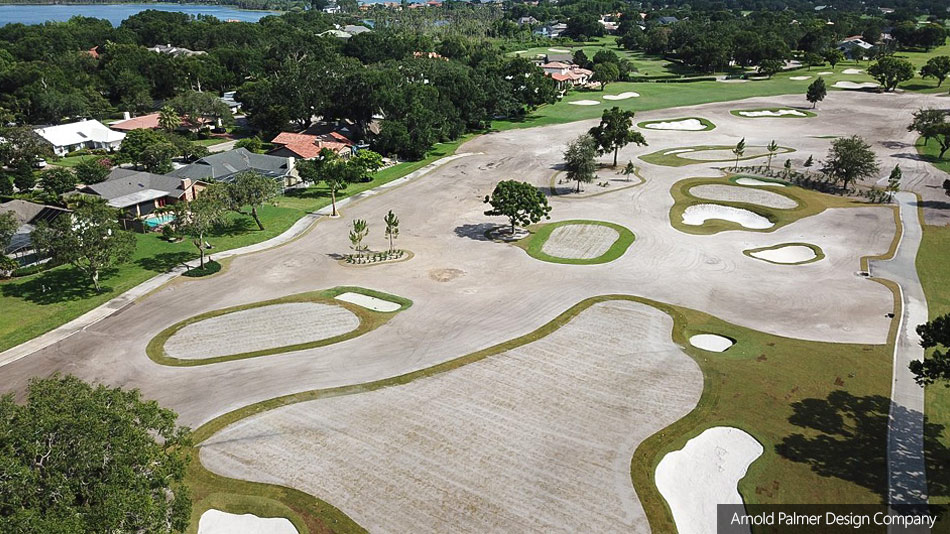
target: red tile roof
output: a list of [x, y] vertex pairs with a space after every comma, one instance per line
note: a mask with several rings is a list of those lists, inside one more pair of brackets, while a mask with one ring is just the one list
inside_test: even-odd
[[303, 134], [287, 132], [282, 132], [270, 142], [294, 152], [300, 159], [308, 159], [317, 157], [323, 148], [327, 148], [335, 152], [339, 152], [344, 149], [355, 144], [345, 136], [337, 132], [321, 135]]
[[126, 131], [137, 129], [157, 129], [159, 126], [159, 113], [153, 113], [117, 122], [111, 124], [109, 127], [115, 130]]
[[553, 79], [560, 82], [560, 81], [564, 81], [571, 80], [572, 76], [570, 74], [566, 74], [554, 73], [550, 75], [552, 79]]

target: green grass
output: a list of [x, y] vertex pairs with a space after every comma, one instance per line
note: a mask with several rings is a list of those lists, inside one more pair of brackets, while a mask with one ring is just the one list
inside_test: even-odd
[[[337, 343], [360, 336], [383, 325], [397, 313], [406, 309], [413, 304], [410, 300], [397, 296], [357, 287], [337, 287], [327, 290], [304, 293], [206, 312], [181, 321], [163, 330], [147, 343], [146, 354], [154, 361], [162, 365], [177, 366], [197, 366], [308, 349]], [[359, 327], [346, 333], [314, 341], [204, 359], [181, 359], [168, 356], [164, 350], [164, 345], [171, 336], [186, 326], [208, 319], [240, 311], [279, 304], [298, 302], [317, 302], [344, 307], [359, 318]], [[334, 297], [346, 292], [354, 292], [401, 304], [399, 309], [392, 312], [378, 312], [347, 302], [334, 299]]]
[[[0, 282], [0, 351], [8, 349], [60, 326], [158, 274], [198, 257], [197, 249], [187, 240], [176, 243], [166, 242], [158, 233], [136, 234], [137, 247], [131, 261], [101, 274], [103, 290], [100, 294], [70, 266], [61, 266], [33, 275]], [[258, 211], [266, 229], [260, 232], [250, 217], [231, 213], [223, 228], [209, 236], [208, 240], [215, 248], [210, 252], [211, 259], [218, 252], [261, 242], [281, 234], [307, 213], [331, 204], [329, 194], [322, 186], [314, 186], [290, 196], [279, 197], [276, 206], [264, 206]], [[438, 144], [422, 161], [401, 163], [376, 173], [372, 181], [351, 186], [337, 198], [342, 198], [391, 181], [406, 175], [440, 158], [454, 153], [460, 144], [473, 136], [466, 136], [455, 142]]]
[[[639, 156], [640, 159], [650, 164], [674, 167], [719, 162], [734, 162], [738, 160], [734, 157], [719, 159], [693, 159], [681, 157], [681, 153], [670, 153], [676, 150], [691, 149], [691, 154], [704, 151], [731, 151], [736, 147], [731, 145], [701, 145], [670, 148]], [[766, 153], [740, 156], [738, 161], [767, 157]], [[775, 155], [794, 152], [794, 149], [787, 147], [778, 147]], [[745, 148], [749, 151], [754, 148], [764, 149], [767, 147], [750, 145]]]
[[924, 160], [930, 163], [939, 170], [950, 173], [950, 150], [946, 154], [942, 160], [939, 156], [940, 148], [937, 140], [931, 140], [926, 144], [921, 136], [915, 143], [918, 154], [920, 154]]
[[[743, 250], [743, 254], [758, 260], [779, 265], [802, 265], [819, 261], [825, 257], [823, 250], [818, 246], [813, 244], [801, 242], [788, 242], [766, 247]], [[792, 263], [785, 263], [775, 262], [762, 258], [755, 258], [753, 254], [769, 250], [773, 250], [783, 248], [789, 246], [802, 246], [810, 248], [815, 254], [814, 258], [800, 262]]]
[[553, 45], [528, 48], [519, 54], [511, 51], [508, 55], [519, 55], [532, 59], [539, 54], [557, 53], [550, 52], [549, 48], [569, 50], [571, 54], [578, 50], [582, 50], [591, 61], [598, 51], [607, 50], [616, 53], [620, 58], [627, 59], [633, 62], [638, 71], [636, 75], [645, 76], [694, 75], [698, 74], [695, 70], [664, 58], [639, 52], [627, 51], [617, 46], [615, 36], [607, 36], [597, 38], [585, 43], [577, 45]]
[[[711, 184], [734, 185], [738, 187], [755, 187], [736, 185], [734, 180], [742, 176], [733, 176], [717, 178], [691, 178], [682, 180], [672, 185], [671, 192], [675, 202], [670, 211], [670, 220], [673, 227], [682, 232], [697, 235], [708, 235], [730, 230], [741, 230], [749, 232], [772, 232], [797, 220], [818, 214], [829, 208], [857, 207], [868, 206], [865, 202], [855, 199], [825, 194], [791, 185], [770, 192], [788, 197], [796, 201], [798, 206], [791, 209], [778, 209], [750, 203], [727, 201], [715, 201], [694, 196], [690, 193], [690, 189], [697, 186]], [[766, 218], [773, 223], [772, 227], [764, 229], [750, 229], [731, 221], [716, 219], [708, 220], [700, 226], [682, 224], [682, 215], [686, 208], [697, 204], [714, 204], [734, 207], [747, 210]]]
[[[529, 226], [530, 235], [515, 244], [523, 249], [531, 256], [538, 260], [555, 263], [578, 265], [584, 265], [608, 263], [621, 257], [635, 240], [635, 235], [625, 227], [610, 222], [589, 220], [568, 220], [551, 223]], [[586, 259], [554, 257], [547, 254], [542, 250], [544, 244], [556, 228], [574, 224], [597, 225], [611, 228], [618, 232], [619, 237], [604, 254], [595, 258]]]
[[788, 118], [792, 119], [811, 118], [818, 116], [813, 112], [801, 109], [794, 109], [804, 114], [802, 115], [782, 115], [775, 117], [770, 117], [766, 116], [760, 117], [751, 117], [743, 115], [741, 113], [769, 111], [773, 112], [791, 109], [793, 109], [788, 107], [770, 107], [766, 108], [759, 108], [747, 109], [731, 110], [730, 113], [735, 116], [742, 118], [754, 119], [759, 118]]
[[208, 147], [220, 144], [226, 142], [230, 141], [233, 139], [223, 138], [210, 138], [206, 139], [191, 141], [196, 145]]
[[50, 160], [48, 164], [68, 168], [73, 168], [83, 161], [87, 159], [108, 157], [106, 156], [88, 155], [82, 155], [63, 157], [57, 160]]
[[676, 122], [690, 120], [690, 119], [697, 120], [704, 125], [704, 129], [700, 130], [679, 130], [678, 132], [687, 133], [709, 131], [715, 129], [717, 126], [707, 119], [700, 117], [681, 117], [683, 118], [665, 119], [661, 119], [641, 122], [636, 125], [640, 128], [649, 130], [648, 125], [666, 122]]

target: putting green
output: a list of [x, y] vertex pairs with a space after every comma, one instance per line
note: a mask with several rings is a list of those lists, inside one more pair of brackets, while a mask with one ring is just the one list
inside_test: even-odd
[[585, 265], [606, 263], [617, 259], [624, 254], [635, 239], [635, 235], [629, 230], [619, 225], [604, 221], [582, 220], [568, 220], [528, 227], [532, 234], [514, 244], [524, 249], [531, 256], [542, 261], [555, 263]]
[[[702, 145], [671, 148], [639, 156], [641, 160], [651, 164], [664, 166], [677, 167], [698, 164], [720, 162], [735, 162], [736, 158], [732, 153], [734, 146], [728, 145]], [[747, 146], [743, 155], [738, 158], [739, 161], [767, 157], [770, 151], [764, 146]], [[772, 155], [790, 153], [796, 150], [789, 147], [779, 147]]]

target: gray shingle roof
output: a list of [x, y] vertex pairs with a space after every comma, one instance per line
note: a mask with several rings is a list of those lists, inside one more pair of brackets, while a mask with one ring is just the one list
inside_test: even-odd
[[108, 200], [130, 195], [145, 190], [156, 190], [165, 192], [169, 196], [177, 198], [184, 192], [180, 189], [181, 179], [173, 176], [161, 175], [121, 168], [115, 168], [110, 174], [105, 181], [87, 186], [81, 191], [94, 194]]
[[277, 178], [287, 175], [290, 171], [289, 158], [254, 153], [242, 148], [237, 149], [210, 155], [200, 159], [193, 163], [172, 171], [169, 175], [181, 178], [190, 178], [194, 180], [205, 180], [209, 179], [228, 182], [235, 174], [249, 170], [253, 170], [265, 175]]

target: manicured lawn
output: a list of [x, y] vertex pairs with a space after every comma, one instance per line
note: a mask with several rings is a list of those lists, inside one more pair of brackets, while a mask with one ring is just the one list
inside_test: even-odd
[[[650, 164], [677, 167], [699, 164], [707, 164], [713, 162], [733, 162], [737, 161], [735, 157], [712, 159], [705, 159], [681, 157], [682, 152], [676, 151], [690, 149], [689, 154], [701, 153], [705, 151], [732, 151], [736, 146], [720, 145], [702, 145], [698, 146], [681, 147], [666, 149], [648, 154], [642, 155], [638, 158]], [[738, 161], [767, 157], [764, 146], [746, 146], [747, 154], [739, 157]], [[779, 147], [773, 154], [778, 155], [794, 152], [794, 149], [787, 147]]]
[[930, 140], [929, 144], [924, 144], [923, 138], [919, 138], [916, 142], [916, 146], [918, 153], [927, 161], [940, 170], [950, 173], [950, 150], [945, 154], [943, 159], [939, 158], [940, 147], [936, 140]]
[[[589, 220], [568, 220], [551, 223], [530, 226], [531, 235], [517, 242], [516, 245], [523, 249], [531, 256], [539, 260], [555, 263], [583, 265], [607, 263], [615, 260], [623, 255], [635, 239], [633, 232], [622, 226], [610, 222]], [[598, 257], [586, 259], [574, 258], [564, 258], [549, 255], [542, 250], [545, 243], [555, 229], [567, 225], [590, 225], [605, 226], [611, 228], [617, 232], [619, 236], [606, 252]]]
[[210, 138], [206, 139], [202, 139], [193, 141], [194, 144], [207, 147], [212, 146], [226, 142], [231, 141], [231, 139], [225, 138]]
[[766, 115], [759, 117], [746, 115], [743, 113], [768, 112], [776, 112], [789, 110], [791, 108], [783, 107], [772, 107], [770, 108], [763, 108], [745, 109], [731, 110], [730, 113], [735, 116], [742, 118], [748, 118], [752, 119], [757, 118], [788, 118], [792, 119], [799, 118], [811, 118], [817, 116], [815, 113], [806, 110], [794, 109], [802, 115], [786, 114], [775, 116], [770, 116]]
[[48, 163], [52, 165], [69, 168], [74, 167], [86, 159], [106, 157], [107, 156], [85, 155], [79, 155], [77, 156], [72, 156], [60, 158], [59, 160], [49, 160]]

